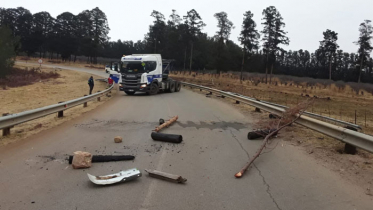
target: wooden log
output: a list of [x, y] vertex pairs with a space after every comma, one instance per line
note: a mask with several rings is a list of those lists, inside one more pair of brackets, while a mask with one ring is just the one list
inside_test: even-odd
[[177, 183], [184, 183], [188, 180], [178, 175], [171, 174], [159, 171], [153, 170], [145, 169], [146, 172], [148, 172], [150, 177], [152, 177], [160, 179]]
[[158, 132], [164, 128], [169, 126], [173, 123], [178, 119], [178, 116], [176, 116], [172, 118], [161, 125], [157, 127], [156, 127], [154, 131], [157, 132]]

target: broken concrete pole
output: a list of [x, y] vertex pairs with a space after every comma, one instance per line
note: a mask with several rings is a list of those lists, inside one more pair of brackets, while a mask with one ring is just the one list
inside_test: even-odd
[[114, 142], [117, 143], [121, 143], [122, 141], [122, 137], [121, 136], [117, 136], [114, 138]]
[[74, 154], [72, 162], [72, 166], [74, 169], [87, 168], [91, 167], [92, 160], [92, 156], [91, 153], [79, 151], [75, 151]]
[[173, 143], [181, 143], [182, 141], [182, 137], [181, 135], [169, 134], [160, 133], [152, 132], [151, 134], [151, 138], [156, 141], [161, 141]]
[[150, 177], [152, 177], [160, 179], [177, 183], [184, 183], [188, 180], [178, 175], [171, 174], [159, 171], [153, 170], [145, 169], [146, 172], [148, 172]]

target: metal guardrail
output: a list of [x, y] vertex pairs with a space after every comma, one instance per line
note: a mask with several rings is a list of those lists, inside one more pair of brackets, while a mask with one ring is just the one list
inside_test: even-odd
[[[373, 136], [361, 133], [345, 128], [328, 123], [312, 118], [308, 116], [302, 115], [296, 122], [296, 123], [324, 134], [339, 140], [343, 142], [373, 153]], [[202, 90], [206, 90], [226, 97], [249, 105], [258, 108], [267, 112], [275, 114], [281, 116], [283, 112], [285, 112], [284, 108], [269, 104], [249, 98], [237, 95], [223, 91], [207, 87], [184, 82], [180, 82], [185, 86], [188, 86], [193, 88], [197, 88]]]
[[[352, 127], [358, 129], [363, 129], [359, 125], [344, 121], [329, 117], [320, 115], [310, 112], [305, 111], [303, 114], [309, 116], [316, 118], [332, 121], [340, 124]], [[259, 100], [262, 102], [271, 105], [279, 107], [286, 109], [290, 107], [274, 103], [272, 103], [267, 101]], [[246, 98], [247, 98], [251, 99], [256, 100], [255, 98], [248, 97], [240, 94], [231, 92], [226, 92], [232, 94]]]
[[8, 129], [13, 126], [29, 121], [37, 119], [42, 117], [68, 109], [95, 99], [102, 96], [106, 93], [113, 89], [114, 85], [114, 83], [112, 86], [107, 89], [103, 91], [79, 98], [65, 102], [60, 103], [39, 108], [22, 112], [1, 117], [0, 118], [0, 129]]

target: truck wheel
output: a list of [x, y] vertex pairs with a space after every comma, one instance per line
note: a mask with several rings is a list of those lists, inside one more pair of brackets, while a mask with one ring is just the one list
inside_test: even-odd
[[136, 92], [132, 92], [124, 91], [127, 95], [134, 95], [135, 93]]
[[179, 92], [181, 89], [181, 83], [179, 82], [174, 82], [176, 83], [175, 92]]
[[175, 89], [176, 83], [177, 82], [173, 81], [171, 82], [170, 83], [170, 87], [169, 92], [171, 93], [175, 92]]
[[154, 95], [158, 93], [159, 89], [157, 84], [156, 83], [152, 83], [150, 87], [149, 93], [150, 95]]

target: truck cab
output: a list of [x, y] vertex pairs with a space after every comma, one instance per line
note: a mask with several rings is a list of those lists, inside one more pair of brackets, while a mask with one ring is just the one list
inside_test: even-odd
[[121, 79], [119, 87], [123, 91], [128, 95], [132, 95], [138, 92], [144, 92], [152, 95], [156, 94], [160, 91], [173, 92], [178, 92], [181, 87], [180, 83], [169, 78], [168, 77], [169, 72], [172, 67], [172, 60], [162, 60], [161, 55], [159, 54], [133, 54], [135, 55], [123, 56], [121, 59], [120, 67]]

